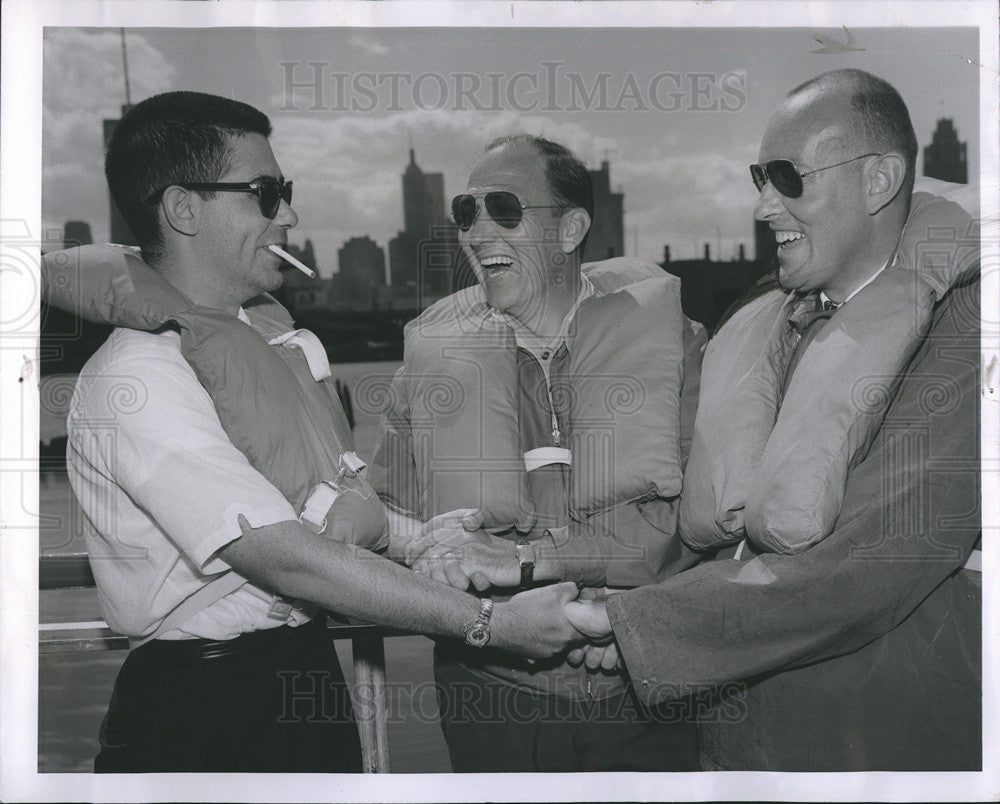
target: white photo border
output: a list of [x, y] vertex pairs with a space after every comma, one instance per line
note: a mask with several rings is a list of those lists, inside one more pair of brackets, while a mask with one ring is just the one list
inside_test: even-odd
[[[612, 774], [471, 776], [467, 775], [299, 776], [220, 774], [135, 775], [38, 774], [38, 573], [37, 541], [0, 537], [0, 716], [0, 799], [11, 801], [87, 800], [92, 801], [461, 801], [473, 798], [516, 801], [549, 800], [986, 800], [1000, 798], [1000, 717], [998, 689], [1000, 609], [996, 580], [1000, 571], [1000, 401], [984, 389], [982, 414], [983, 574], [983, 618], [984, 770], [980, 773], [772, 773]], [[42, 31], [46, 26], [139, 27], [320, 27], [471, 26], [572, 27], [739, 26], [877, 27], [974, 26], [980, 30], [980, 166], [985, 248], [982, 279], [983, 365], [1000, 356], [1000, 237], [998, 84], [998, 23], [995, 2], [790, 2], [783, 0], [692, 2], [328, 2], [257, 0], [204, 3], [168, 2], [7, 0], [2, 7], [2, 149], [0, 153], [0, 256], [8, 260], [12, 247], [41, 237]], [[0, 425], [0, 510], [4, 528], [31, 528], [23, 509], [37, 510], [37, 453], [39, 392], [28, 365], [38, 361], [37, 325], [33, 335], [4, 332], [0, 352]], [[0, 323], [18, 301], [4, 292], [5, 277], [0, 273]], [[25, 252], [37, 266], [38, 250]]]

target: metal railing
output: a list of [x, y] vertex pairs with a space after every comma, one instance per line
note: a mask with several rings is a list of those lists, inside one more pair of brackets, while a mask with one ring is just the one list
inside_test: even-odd
[[[387, 727], [388, 717], [385, 682], [385, 664], [384, 637], [406, 635], [400, 631], [380, 626], [342, 622], [331, 617], [328, 621], [328, 632], [332, 640], [351, 639], [355, 683], [351, 694], [361, 742], [364, 773], [387, 773], [390, 769]], [[39, 625], [39, 654], [50, 654], [99, 651], [128, 650], [129, 645], [127, 637], [115, 633], [102, 621], [47, 623]], [[40, 590], [47, 590], [95, 587], [94, 578], [86, 555], [40, 556], [39, 577]]]

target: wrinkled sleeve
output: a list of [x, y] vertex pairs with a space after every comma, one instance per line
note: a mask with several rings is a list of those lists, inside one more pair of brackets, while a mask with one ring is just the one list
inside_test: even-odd
[[[242, 514], [253, 528], [296, 519], [295, 511], [281, 493], [250, 465], [248, 459], [228, 440], [209, 396], [179, 353], [165, 358], [162, 350], [136, 350], [127, 352], [97, 375], [81, 374], [78, 390], [80, 404], [74, 408], [69, 426], [71, 449], [88, 459], [92, 469], [108, 477], [154, 520], [163, 533], [204, 573], [225, 571], [228, 567], [216, 554], [219, 549], [243, 534], [238, 520]], [[101, 510], [98, 500], [81, 500], [85, 510]], [[117, 523], [108, 523], [111, 532], [118, 532]], [[114, 511], [102, 511], [102, 516], [114, 517]]]
[[610, 620], [637, 692], [646, 703], [656, 704], [678, 685], [714, 685], [798, 666], [852, 652], [885, 634], [909, 616], [926, 596], [962, 566], [979, 537], [979, 282], [971, 282], [953, 290], [937, 309], [932, 331], [911, 365], [867, 457], [849, 476], [840, 518], [832, 535], [799, 555], [764, 554], [747, 561], [719, 560], [708, 562], [661, 583], [615, 595], [607, 602]]
[[561, 579], [595, 587], [609, 586], [626, 588], [655, 583], [669, 575], [691, 566], [699, 560], [699, 556], [683, 545], [676, 532], [677, 513], [675, 501], [656, 498], [646, 502], [624, 504], [596, 514], [581, 522], [571, 522], [569, 526], [549, 530], [554, 547], [554, 555], [561, 572]]

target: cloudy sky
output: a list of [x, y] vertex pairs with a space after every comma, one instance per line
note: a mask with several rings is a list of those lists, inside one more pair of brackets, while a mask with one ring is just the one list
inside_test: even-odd
[[[383, 246], [402, 227], [401, 178], [411, 143], [424, 170], [444, 173], [447, 197], [461, 192], [478, 153], [492, 137], [517, 130], [538, 133], [571, 146], [592, 168], [609, 159], [613, 186], [625, 192], [627, 253], [659, 260], [667, 243], [676, 258], [698, 256], [707, 241], [727, 259], [741, 242], [752, 252], [752, 211], [755, 195], [746, 165], [756, 160], [759, 139], [773, 106], [796, 84], [825, 70], [848, 66], [868, 70], [893, 82], [908, 103], [921, 148], [930, 142], [938, 117], [952, 117], [961, 138], [969, 143], [970, 175], [978, 172], [978, 41], [975, 29], [851, 28], [858, 52], [817, 53], [816, 32], [846, 43], [846, 31], [834, 28], [378, 29], [177, 28], [125, 29], [132, 102], [164, 90], [202, 90], [247, 101], [268, 113], [274, 125], [273, 147], [286, 176], [295, 179], [299, 224], [290, 241], [313, 240], [323, 274], [336, 271], [336, 251], [347, 238], [367, 233]], [[125, 97], [119, 29], [48, 28], [44, 47], [43, 226], [60, 228], [67, 219], [87, 219], [98, 242], [108, 238], [108, 211], [102, 169], [101, 119], [119, 116]]]

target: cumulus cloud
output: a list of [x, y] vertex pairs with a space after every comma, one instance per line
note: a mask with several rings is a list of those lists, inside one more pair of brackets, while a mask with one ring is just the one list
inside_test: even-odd
[[446, 193], [449, 197], [463, 190], [469, 173], [487, 143], [495, 137], [513, 132], [531, 132], [559, 141], [585, 158], [615, 150], [616, 140], [598, 135], [575, 123], [511, 112], [460, 112], [442, 113], [414, 108], [400, 113], [377, 115], [311, 115], [307, 113], [275, 115], [274, 149], [285, 173], [296, 181], [295, 207], [301, 221], [291, 240], [313, 239], [324, 274], [334, 270], [336, 250], [347, 238], [368, 233], [384, 247], [402, 226], [402, 199], [401, 176], [409, 160], [408, 143], [414, 143], [418, 165], [426, 172], [444, 172]]
[[711, 243], [714, 256], [719, 230], [727, 236], [721, 240], [721, 258], [728, 259], [741, 242], [746, 245], [748, 256], [752, 256], [753, 207], [757, 195], [751, 184], [747, 165], [756, 159], [756, 146], [745, 144], [726, 152], [682, 152], [672, 149], [635, 158], [627, 154], [612, 164], [613, 181], [626, 187], [627, 227], [638, 228], [642, 256], [660, 259], [663, 245], [673, 244], [672, 254], [676, 259], [700, 256], [700, 245], [693, 253], [691, 243]]
[[[296, 181], [295, 204], [301, 222], [289, 237], [297, 244], [312, 238], [323, 275], [336, 271], [336, 251], [351, 236], [370, 235], [384, 248], [402, 226], [402, 174], [408, 162], [410, 144], [423, 171], [444, 173], [446, 196], [460, 193], [485, 144], [497, 136], [518, 132], [536, 133], [567, 145], [593, 168], [609, 158], [613, 188], [625, 190], [626, 248], [631, 254], [637, 241], [640, 256], [659, 260], [664, 243], [673, 243], [675, 256], [693, 256], [694, 244], [717, 241], [716, 227], [731, 238], [723, 241], [723, 256], [728, 256], [739, 238], [751, 238], [753, 191], [748, 186], [746, 166], [756, 155], [750, 143], [720, 152], [692, 152], [668, 121], [654, 137], [638, 141], [624, 137], [600, 115], [524, 113], [514, 111], [442, 110], [414, 107], [394, 112], [382, 107], [370, 113], [310, 110], [311, 97], [301, 97], [296, 110], [281, 110], [289, 104], [281, 91], [260, 100], [275, 125], [273, 148], [285, 174]], [[119, 117], [124, 94], [119, 32], [54, 29], [46, 34], [44, 70], [43, 184], [43, 225], [60, 229], [67, 219], [87, 219], [97, 240], [108, 237], [108, 200], [103, 174], [102, 119]], [[127, 34], [133, 100], [179, 87], [179, 68], [140, 34]], [[359, 33], [351, 41], [352, 46], [375, 53], [386, 45]], [[306, 80], [300, 69], [296, 81]]]
[[[54, 28], [46, 31], [44, 42], [43, 81], [43, 190], [42, 209], [43, 227], [60, 229], [67, 219], [88, 219], [97, 239], [108, 237], [108, 198], [103, 173], [103, 120], [120, 118], [125, 92], [120, 34], [116, 31], [87, 31]], [[132, 100], [138, 100], [173, 87], [176, 71], [166, 58], [140, 35], [126, 34]]]

